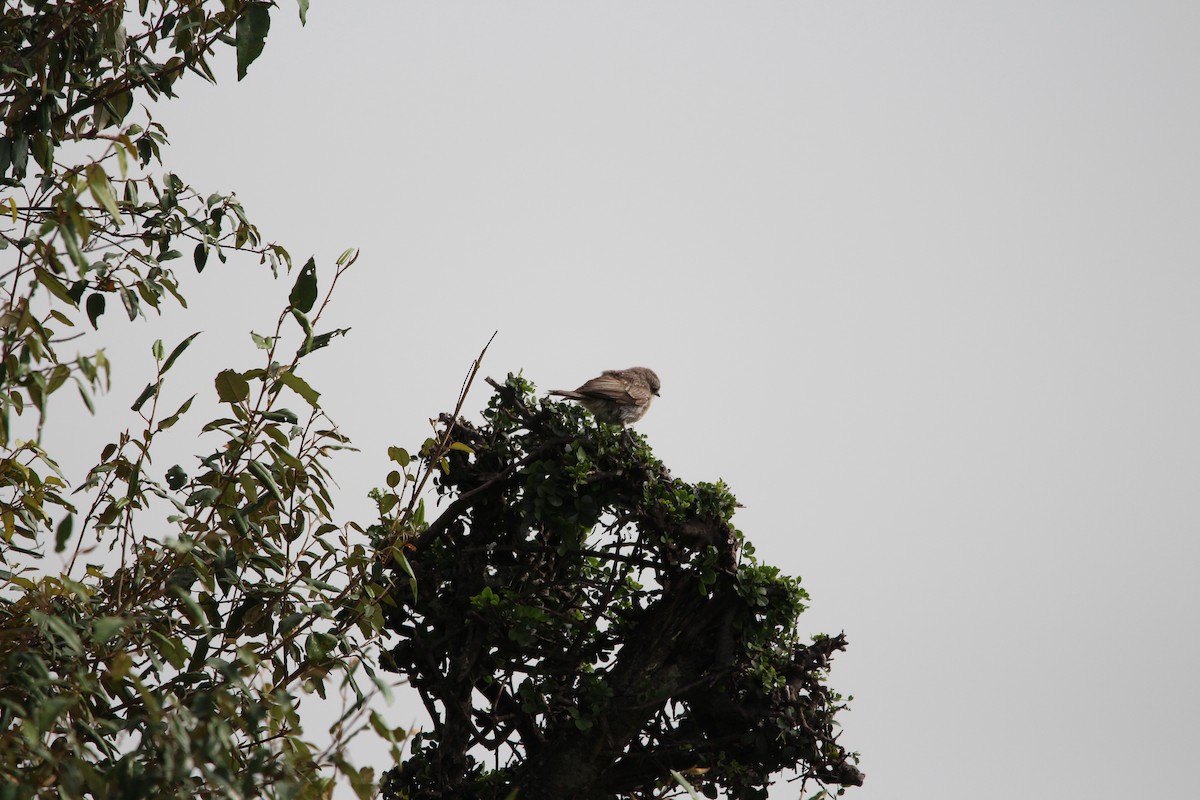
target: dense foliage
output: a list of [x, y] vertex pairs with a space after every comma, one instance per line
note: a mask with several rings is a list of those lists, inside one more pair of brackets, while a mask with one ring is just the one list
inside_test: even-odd
[[796, 627], [807, 596], [797, 581], [755, 561], [750, 546], [730, 523], [737, 502], [723, 483], [689, 485], [672, 477], [641, 436], [599, 424], [573, 404], [536, 400], [527, 381], [511, 376], [490, 401], [483, 428], [445, 414], [442, 431], [456, 442], [447, 454], [435, 453], [438, 490], [448, 505], [409, 545], [414, 589], [399, 592], [386, 624], [402, 639], [385, 658], [384, 666], [410, 678], [435, 724], [414, 738], [412, 757], [385, 776], [385, 798], [575, 798], [661, 797], [677, 789], [683, 773], [708, 797], [763, 798], [773, 772], [793, 767], [820, 783], [857, 785], [863, 778], [838, 742], [834, 718], [842, 699], [822, 682], [832, 654], [846, 645], [842, 635], [801, 642]]

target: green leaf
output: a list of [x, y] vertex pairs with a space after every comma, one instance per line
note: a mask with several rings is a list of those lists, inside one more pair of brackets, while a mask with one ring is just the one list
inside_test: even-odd
[[132, 405], [130, 410], [137, 412], [142, 406], [148, 400], [155, 394], [160, 385], [160, 382], [150, 382], [145, 388]]
[[367, 767], [356, 769], [348, 763], [343, 762], [338, 765], [348, 780], [358, 800], [371, 800], [376, 797], [375, 772], [374, 768]]
[[126, 287], [121, 287], [120, 292], [121, 298], [126, 308], [130, 321], [134, 321], [137, 317], [139, 306], [137, 295], [135, 294]]
[[124, 618], [115, 616], [105, 616], [97, 619], [93, 622], [92, 633], [92, 637], [94, 641], [100, 644], [104, 644], [110, 639], [126, 625], [126, 621]]
[[328, 345], [333, 338], [344, 335], [350, 331], [350, 327], [343, 329], [338, 329], [305, 339], [306, 340], [297, 351], [297, 356], [303, 356]]
[[262, 463], [252, 459], [248, 464], [248, 469], [270, 493], [275, 500], [282, 506], [285, 504], [284, 498], [268, 469]]
[[405, 544], [398, 539], [392, 547], [391, 555], [394, 563], [398, 564], [401, 568], [409, 577], [410, 589], [415, 602], [418, 598], [418, 585], [415, 574], [404, 552]]
[[387, 451], [390, 459], [396, 462], [402, 467], [407, 467], [411, 460], [410, 454], [403, 448], [395, 446], [390, 446]]
[[54, 140], [49, 137], [39, 134], [35, 134], [31, 139], [30, 143], [33, 154], [37, 163], [47, 172], [51, 170], [53, 165], [53, 156], [55, 147]]
[[196, 332], [187, 337], [179, 344], [175, 347], [167, 358], [160, 371], [160, 375], [166, 373], [170, 368], [178, 357], [183, 353], [190, 344], [194, 338], [200, 334], [200, 332]]
[[196, 245], [194, 252], [194, 262], [197, 273], [202, 273], [207, 262], [209, 249], [208, 245], [202, 242]]
[[69, 220], [60, 226], [59, 230], [70, 257], [72, 261], [80, 271], [81, 274], [88, 269], [88, 263], [83, 254], [78, 236], [72, 222]]
[[123, 221], [118, 210], [110, 181], [103, 167], [98, 163], [91, 163], [86, 170], [86, 177], [89, 189], [94, 199], [106, 209], [116, 223], [121, 225]]
[[338, 641], [335, 637], [327, 633], [319, 632], [313, 632], [307, 639], [305, 645], [305, 652], [310, 662], [319, 662], [325, 659], [327, 655], [336, 648]]
[[153, 650], [175, 668], [180, 670], [186, 662], [187, 652], [181, 637], [170, 637], [151, 629], [149, 635], [154, 644]]
[[44, 615], [39, 615], [47, 626], [62, 642], [72, 652], [78, 654], [82, 653], [84, 648], [77, 632], [64, 620], [58, 616]]
[[[311, 322], [307, 319], [306, 315], [293, 306], [290, 310], [292, 315], [305, 333], [307, 337], [312, 338], [312, 329]], [[307, 342], [302, 348], [307, 346]]]
[[232, 369], [226, 369], [216, 375], [215, 384], [218, 395], [221, 402], [237, 403], [246, 399], [249, 395], [249, 384], [243, 375]]
[[193, 624], [199, 626], [208, 627], [208, 620], [204, 612], [197, 601], [191, 594], [180, 587], [172, 585], [170, 588], [171, 593], [183, 603], [183, 610], [186, 615]]
[[219, 497], [219, 492], [215, 489], [209, 487], [193, 492], [185, 501], [185, 505], [195, 505], [201, 508], [206, 508], [212, 506]]
[[43, 284], [52, 293], [57, 297], [72, 306], [77, 306], [77, 303], [63, 284], [53, 275], [41, 267], [35, 267], [35, 275], [39, 283]]
[[305, 314], [311, 310], [317, 298], [318, 292], [315, 260], [310, 257], [301, 270], [288, 298], [292, 306]]
[[[115, 147], [121, 177], [124, 178], [128, 176], [128, 157], [126, 147], [119, 144]], [[127, 114], [129, 109], [132, 105], [132, 96], [127, 92], [123, 92], [123, 99], [128, 99], [129, 104], [121, 115], [122, 119]]]
[[75, 380], [82, 400], [90, 413], [94, 415], [95, 413], [95, 407], [92, 399], [84, 384], [76, 377]]
[[297, 424], [299, 420], [298, 416], [288, 408], [282, 408], [276, 410], [264, 413], [263, 417], [268, 420], [276, 422], [289, 423], [293, 425]]
[[74, 515], [68, 513], [59, 523], [56, 529], [55, 548], [55, 553], [61, 553], [65, 550], [66, 544], [69, 539], [72, 532], [73, 526]]
[[250, 334], [255, 344], [258, 349], [266, 350], [270, 350], [274, 342], [279, 337], [262, 336], [252, 331]]
[[285, 635], [289, 633], [293, 630], [306, 618], [306, 614], [299, 612], [294, 612], [283, 617], [279, 624], [278, 631], [280, 635]]
[[[374, 710], [370, 710], [369, 715], [369, 719], [372, 729], [382, 738], [391, 741], [391, 730], [387, 728], [386, 724], [382, 717]], [[380, 679], [376, 678], [376, 685], [383, 691], [390, 691], [390, 687]]]
[[315, 390], [304, 380], [290, 371], [286, 371], [279, 374], [279, 380], [298, 394], [315, 409], [320, 407], [318, 401], [321, 394]]
[[[208, 635], [197, 638], [188, 667], [191, 675], [196, 675], [200, 679], [207, 675], [199, 670], [204, 663], [210, 650], [210, 642], [212, 637]], [[181, 674], [180, 678], [185, 677]]]
[[188, 410], [196, 395], [192, 395], [189, 399], [185, 401], [175, 413], [164, 419], [159, 424], [157, 430], [161, 431], [168, 429], [173, 426], [184, 413]]
[[93, 293], [88, 298], [86, 302], [86, 310], [89, 320], [95, 329], [98, 329], [97, 320], [105, 311], [106, 301], [105, 295], [100, 293]]
[[32, 720], [37, 730], [47, 731], [55, 727], [58, 717], [68, 708], [74, 704], [74, 700], [69, 697], [50, 697], [38, 704], [36, 714]]
[[169, 487], [173, 490], [177, 490], [185, 486], [189, 478], [180, 465], [173, 465], [166, 473], [166, 481]]
[[309, 0], [298, 0], [299, 12], [299, 17], [302, 25], [305, 25], [307, 20], [306, 18], [309, 7]]
[[270, 25], [269, 5], [255, 2], [250, 4], [238, 18], [236, 23], [235, 36], [237, 55], [237, 76], [239, 81], [246, 77], [248, 66], [257, 59], [263, 50]]
[[11, 153], [11, 163], [13, 176], [19, 179], [23, 179], [26, 173], [29, 147], [29, 138], [27, 134], [17, 134], [12, 138]]

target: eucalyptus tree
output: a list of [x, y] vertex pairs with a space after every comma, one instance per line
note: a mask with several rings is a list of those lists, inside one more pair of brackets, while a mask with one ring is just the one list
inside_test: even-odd
[[[364, 707], [373, 686], [368, 650], [381, 625], [377, 555], [334, 520], [329, 459], [349, 444], [321, 407], [319, 392], [305, 378], [304, 359], [346, 331], [321, 328], [329, 290], [357, 256], [351, 250], [326, 268], [327, 289], [320, 293], [315, 259], [294, 267], [288, 249], [265, 239], [234, 195], [195, 184], [163, 163], [168, 133], [146, 110], [175, 99], [182, 80], [215, 81], [214, 64], [228, 52], [241, 79], [262, 52], [276, 8], [263, 0], [25, 0], [5, 4], [0, 16], [0, 547], [0, 797], [325, 797], [339, 773], [365, 798], [374, 794], [373, 772], [352, 766], [345, 746], [352, 732], [372, 723], [385, 738], [398, 738]], [[256, 337], [262, 367], [197, 377], [179, 366], [203, 338], [149, 345], [156, 375], [130, 402], [138, 424], [116, 431], [86, 475], [66, 476], [44, 444], [47, 427], [77, 424], [115, 369], [104, 351], [77, 352], [114, 314], [187, 313], [184, 274], [230, 258], [255, 259], [294, 285], [272, 335]], [[325, 693], [328, 686], [351, 693], [347, 713], [319, 746], [304, 732], [299, 707], [306, 692]], [[164, 431], [190, 424], [200, 436], [196, 461], [170, 467], [155, 460]], [[52, 396], [75, 387], [79, 411], [46, 414]], [[200, 394], [223, 411], [205, 423], [188, 414]]]

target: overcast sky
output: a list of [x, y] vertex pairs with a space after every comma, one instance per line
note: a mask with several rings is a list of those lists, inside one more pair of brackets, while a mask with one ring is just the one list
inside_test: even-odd
[[[521, 370], [543, 389], [573, 387], [603, 369], [650, 365], [663, 379], [662, 399], [638, 426], [675, 474], [690, 481], [726, 479], [745, 506], [735, 519], [764, 560], [802, 578], [813, 597], [804, 632], [846, 632], [851, 648], [837, 659], [829, 683], [854, 698], [842, 742], [862, 754], [867, 785], [847, 796], [867, 800], [1191, 796], [1200, 725], [1197, 562], [1200, 377], [1200, 3], [1180, 2], [335, 2], [314, 0], [306, 29], [284, 0], [262, 57], [239, 84], [228, 52], [218, 88], [190, 80], [154, 112], [173, 134], [168, 166], [204, 190], [235, 190], [266, 236], [318, 261], [323, 286], [344, 247], [361, 247], [362, 257], [337, 290], [327, 323], [353, 327], [349, 337], [304, 363], [330, 414], [363, 450], [338, 462], [343, 517], [368, 518], [367, 490], [384, 482], [387, 445], [418, 446], [436, 413], [450, 409], [469, 362], [497, 329], [483, 374]], [[204, 330], [178, 368], [207, 383], [219, 368], [259, 366], [248, 332], [269, 333], [292, 281], [270, 285], [259, 268], [211, 263], [204, 275], [189, 277], [194, 309], [105, 333], [122, 375], [108, 408], [126, 409], [147, 378], [149, 341]], [[105, 414], [75, 436], [91, 459], [112, 427]], [[482, 383], [468, 405], [473, 415], [487, 400]], [[782, 784], [771, 798], [794, 798], [799, 786]]]

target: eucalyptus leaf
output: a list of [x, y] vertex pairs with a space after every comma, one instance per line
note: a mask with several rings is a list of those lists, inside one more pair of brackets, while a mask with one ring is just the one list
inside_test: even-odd
[[169, 370], [176, 360], [187, 348], [190, 344], [201, 332], [195, 332], [187, 337], [176, 346], [167, 358], [160, 370], [160, 375], [165, 373]]
[[132, 405], [130, 410], [139, 411], [144, 404], [155, 394], [161, 383], [156, 381], [148, 384]]
[[123, 221], [120, 214], [109, 178], [102, 165], [98, 163], [93, 163], [87, 166], [85, 173], [89, 190], [95, 200], [103, 206], [117, 224], [122, 224]]
[[315, 390], [302, 378], [290, 371], [286, 371], [279, 374], [279, 380], [298, 394], [315, 409], [319, 408], [319, 401], [320, 393]]
[[311, 310], [318, 296], [318, 289], [316, 277], [316, 267], [315, 260], [310, 257], [301, 269], [292, 289], [289, 298], [290, 302], [294, 308], [306, 314]]
[[55, 544], [55, 553], [61, 553], [64, 551], [72, 533], [74, 518], [74, 514], [66, 514], [59, 523], [56, 529]]
[[104, 313], [106, 304], [106, 299], [104, 294], [98, 293], [89, 294], [86, 304], [86, 310], [88, 318], [95, 329], [98, 329], [97, 319]]
[[238, 17], [235, 26], [235, 35], [237, 55], [237, 80], [241, 80], [246, 76], [248, 68], [262, 53], [270, 26], [270, 13], [268, 4], [252, 0]]

